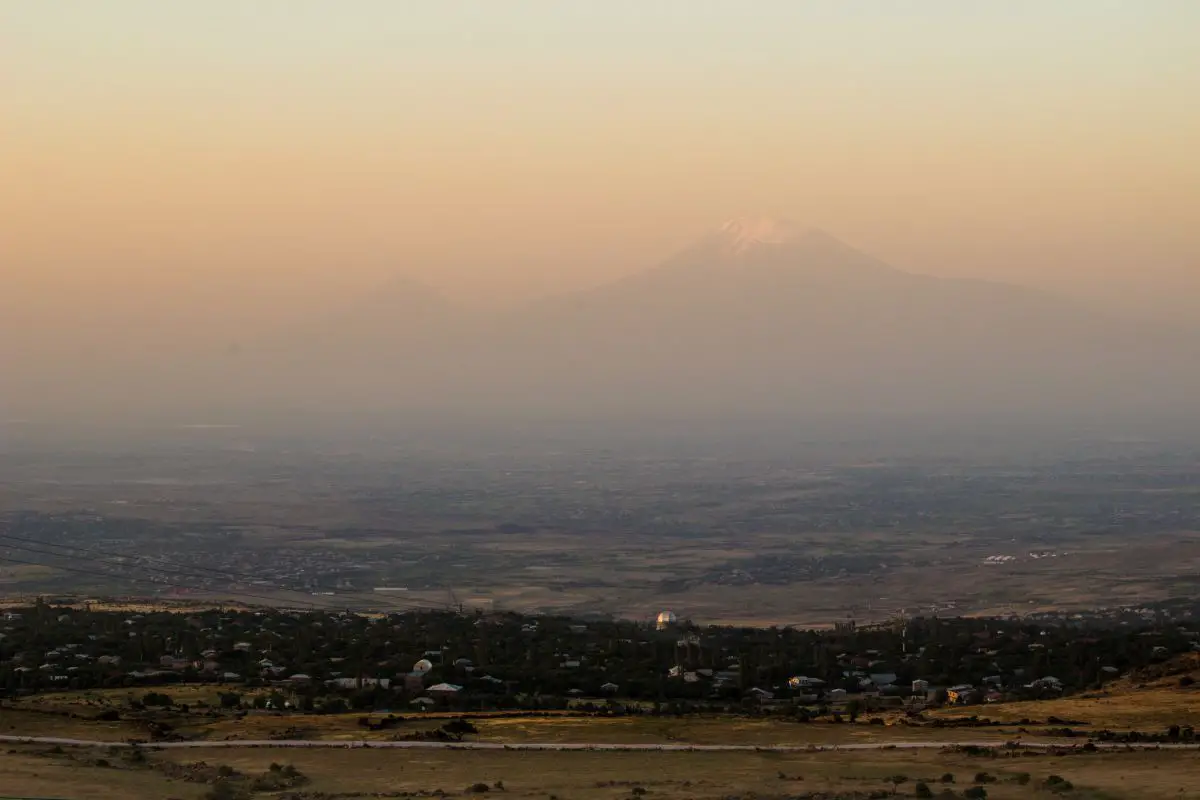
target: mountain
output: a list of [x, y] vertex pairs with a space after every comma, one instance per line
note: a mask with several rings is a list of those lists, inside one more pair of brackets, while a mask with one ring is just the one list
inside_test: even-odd
[[821, 231], [778, 220], [745, 218], [730, 221], [659, 266], [597, 289], [541, 301], [500, 323], [463, 363], [465, 382], [484, 377], [494, 404], [639, 415], [911, 416], [1143, 414], [1152, 409], [1181, 409], [1197, 394], [1197, 351], [1168, 335], [1102, 316], [1051, 294], [998, 283], [940, 278], [897, 270]]
[[405, 353], [421, 354], [436, 338], [454, 329], [459, 309], [439, 292], [419, 282], [403, 277], [395, 277], [368, 295], [359, 297], [348, 303], [334, 305], [301, 326], [295, 326], [280, 342], [300, 360], [313, 363], [329, 360], [336, 362], [366, 360], [377, 364], [391, 358], [401, 358]]
[[234, 355], [185, 368], [203, 385], [194, 391], [197, 398], [211, 398], [214, 419], [312, 412], [354, 414], [368, 407], [381, 411], [423, 406], [444, 380], [437, 377], [440, 370], [453, 362], [440, 357], [458, 348], [466, 315], [434, 288], [404, 277], [396, 277], [369, 293], [346, 299], [337, 297], [325, 306], [314, 310], [304, 319], [248, 344]]
[[898, 270], [826, 233], [781, 220], [746, 218], [729, 221], [656, 266], [592, 290], [551, 297], [498, 315], [467, 313], [423, 285], [400, 279], [350, 303], [334, 301], [267, 342], [258, 341], [208, 359], [176, 359], [135, 379], [102, 382], [86, 399], [107, 408], [208, 421], [233, 420], [299, 426], [348, 421], [365, 429], [424, 420], [589, 420], [738, 422], [765, 420], [843, 430], [910, 423], [970, 425], [992, 421], [1136, 426], [1170, 417], [1194, 420], [1200, 396], [1200, 347], [1195, 339], [1106, 316], [1055, 295], [1002, 283], [941, 278]]

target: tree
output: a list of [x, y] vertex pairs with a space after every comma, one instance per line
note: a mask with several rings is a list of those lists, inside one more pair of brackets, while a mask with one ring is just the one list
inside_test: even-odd
[[847, 702], [845, 709], [851, 723], [856, 722], [858, 716], [861, 712], [862, 708], [861, 700], [855, 699]]
[[455, 719], [442, 726], [442, 730], [459, 740], [460, 740], [466, 735], [478, 734], [478, 729], [471, 723], [464, 719]]
[[1044, 788], [1051, 792], [1058, 794], [1072, 791], [1075, 788], [1071, 782], [1057, 775], [1052, 775], [1047, 778], [1043, 784]]
[[320, 711], [326, 714], [342, 714], [349, 712], [349, 707], [345, 699], [339, 697], [335, 697], [326, 700], [322, 705]]

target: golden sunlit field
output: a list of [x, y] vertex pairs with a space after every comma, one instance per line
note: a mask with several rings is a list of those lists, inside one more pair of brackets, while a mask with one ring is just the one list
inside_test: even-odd
[[[1082, 740], [1051, 736], [1046, 719], [1070, 720], [1085, 733], [1105, 729], [1156, 732], [1200, 719], [1200, 692], [1181, 689], [1166, 677], [1144, 683], [1116, 682], [1104, 695], [929, 711], [925, 719], [949, 721], [975, 716], [1004, 723], [988, 727], [939, 727], [906, 725], [901, 714], [886, 714], [885, 724], [802, 724], [774, 718], [724, 717], [593, 717], [565, 714], [532, 717], [499, 713], [468, 715], [479, 732], [467, 740], [500, 744], [712, 744], [754, 746], [869, 746], [860, 750], [695, 752], [565, 751], [339, 748], [312, 749], [199, 747], [163, 751], [23, 744], [0, 745], [0, 796], [75, 799], [106, 798], [202, 800], [223, 797], [329, 800], [340, 798], [484, 794], [535, 800], [632, 800], [725, 800], [729, 798], [864, 798], [889, 795], [924, 796], [923, 782], [934, 796], [983, 786], [988, 798], [1200, 798], [1200, 754], [1195, 749], [1089, 750]], [[440, 726], [457, 714], [412, 714], [390, 731], [369, 731], [359, 723], [361, 715], [250, 714], [243, 716], [163, 711], [159, 718], [187, 738], [213, 742], [288, 738], [333, 741], [383, 741]], [[102, 709], [119, 707], [129, 694], [126, 689], [42, 695], [0, 707], [0, 733], [119, 742], [146, 736], [137, 719], [95, 720]], [[177, 704], [211, 702], [221, 686], [174, 687]], [[1013, 738], [1057, 748], [1046, 750], [1005, 747]], [[951, 746], [955, 743], [990, 742], [995, 746], [982, 750]], [[906, 742], [933, 745], [924, 749], [906, 749]]]
[[[493, 794], [511, 798], [617, 800], [644, 795], [663, 800], [744, 797], [793, 797], [825, 792], [825, 797], [867, 797], [871, 792], [892, 791], [892, 777], [903, 778], [895, 787], [899, 794], [913, 796], [917, 782], [926, 782], [935, 793], [950, 786], [960, 793], [985, 772], [988, 798], [1054, 797], [1042, 787], [1050, 776], [1060, 776], [1075, 786], [1069, 796], [1083, 798], [1200, 798], [1200, 761], [1194, 753], [1142, 752], [1000, 758], [975, 757], [953, 752], [886, 750], [855, 753], [648, 753], [329, 750], [311, 751], [241, 750], [194, 750], [150, 755], [145, 763], [130, 764], [119, 756], [82, 749], [57, 752], [50, 748], [20, 746], [0, 755], [0, 784], [6, 793], [35, 797], [147, 800], [204, 798], [213, 786], [186, 778], [228, 766], [240, 783], [269, 772], [272, 763], [293, 765], [306, 780], [302, 787], [253, 796], [311, 798], [388, 797], [441, 792], [449, 796], [471, 796], [468, 788], [483, 782]], [[953, 775], [954, 784], [940, 782], [945, 774]]]

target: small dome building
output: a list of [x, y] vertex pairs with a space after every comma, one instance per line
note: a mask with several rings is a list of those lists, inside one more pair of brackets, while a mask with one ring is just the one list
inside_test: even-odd
[[425, 674], [431, 672], [433, 669], [433, 663], [427, 659], [421, 659], [414, 664], [412, 671], [416, 674]]
[[659, 630], [665, 630], [677, 622], [677, 618], [675, 614], [668, 610], [666, 610], [659, 613], [656, 620], [656, 628]]

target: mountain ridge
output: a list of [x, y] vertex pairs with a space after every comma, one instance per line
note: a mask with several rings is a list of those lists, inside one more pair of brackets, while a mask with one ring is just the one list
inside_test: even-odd
[[939, 277], [897, 269], [819, 229], [757, 218], [715, 228], [654, 266], [597, 287], [548, 297], [486, 315], [455, 305], [434, 289], [402, 277], [352, 303], [332, 306], [303, 325], [204, 362], [182, 358], [88, 395], [94, 404], [131, 413], [135, 407], [186, 407], [199, 418], [229, 418], [252, 413], [291, 414], [311, 411], [383, 419], [451, 414], [521, 418], [722, 419], [842, 419], [851, 424], [916, 417], [958, 419], [1148, 419], [1164, 414], [1194, 415], [1200, 393], [1200, 342], [1118, 320], [1048, 292], [1008, 283]]

